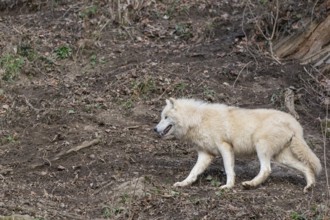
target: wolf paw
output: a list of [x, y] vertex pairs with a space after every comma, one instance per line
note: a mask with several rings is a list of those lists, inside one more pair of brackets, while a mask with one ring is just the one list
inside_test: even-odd
[[190, 184], [188, 183], [183, 181], [181, 182], [177, 182], [172, 186], [177, 187], [184, 187]]
[[253, 181], [246, 181], [242, 183], [243, 188], [246, 189], [251, 189], [255, 187], [253, 183], [251, 182]]
[[310, 188], [311, 187], [306, 187], [308, 186], [304, 187], [303, 192], [303, 193], [307, 194], [305, 193], [309, 193], [308, 192]]
[[304, 193], [308, 193], [308, 192], [311, 188], [315, 186], [315, 185], [313, 182], [312, 184], [308, 184], [308, 185], [304, 187], [303, 191]]
[[230, 185], [226, 185], [228, 184], [221, 186], [220, 185], [220, 189], [224, 189], [225, 190], [230, 189], [234, 186]]

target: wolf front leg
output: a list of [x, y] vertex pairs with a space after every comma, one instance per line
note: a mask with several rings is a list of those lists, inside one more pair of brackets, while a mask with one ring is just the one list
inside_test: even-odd
[[235, 183], [234, 161], [234, 153], [231, 145], [225, 142], [223, 142], [218, 148], [220, 152], [223, 159], [224, 166], [227, 180], [226, 179], [226, 184], [220, 187], [222, 189], [228, 189], [233, 187]]
[[197, 178], [200, 174], [204, 172], [207, 167], [209, 166], [212, 161], [214, 157], [214, 156], [202, 151], [199, 151], [198, 153], [198, 157], [197, 161], [195, 165], [191, 171], [189, 175], [186, 179], [181, 182], [177, 182], [172, 186], [177, 187], [182, 187], [190, 185], [197, 180]]

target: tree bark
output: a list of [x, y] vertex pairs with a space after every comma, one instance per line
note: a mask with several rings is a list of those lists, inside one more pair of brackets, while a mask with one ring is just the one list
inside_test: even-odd
[[326, 0], [321, 6], [320, 4], [318, 11], [324, 13], [318, 17], [323, 17], [312, 21], [306, 22], [307, 26], [297, 33], [291, 36], [279, 40], [274, 46], [274, 51], [276, 56], [282, 59], [290, 59], [299, 60], [303, 64], [307, 64], [309, 63], [315, 66], [320, 67], [327, 69], [330, 64], [330, 16], [329, 12], [330, 8], [330, 0]]

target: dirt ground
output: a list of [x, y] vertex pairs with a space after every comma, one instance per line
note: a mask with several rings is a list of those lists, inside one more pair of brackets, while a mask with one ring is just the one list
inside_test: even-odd
[[[20, 1], [16, 4], [0, 7], [0, 73], [1, 77], [0, 84], [0, 215], [5, 216], [16, 214], [29, 216], [33, 219], [292, 219], [329, 219], [329, 191], [326, 174], [323, 170], [315, 188], [305, 195], [302, 190], [305, 184], [304, 177], [296, 171], [274, 164], [271, 176], [263, 185], [255, 189], [244, 190], [240, 183], [253, 177], [258, 173], [259, 165], [257, 159], [236, 159], [237, 182], [233, 190], [222, 191], [218, 188], [226, 179], [221, 158], [217, 158], [208, 170], [190, 187], [173, 189], [172, 184], [186, 177], [196, 160], [196, 154], [191, 145], [174, 140], [160, 140], [153, 131], [167, 97], [192, 97], [208, 101], [249, 108], [272, 108], [287, 111], [285, 99], [288, 90], [294, 92], [294, 107], [304, 128], [307, 142], [323, 163], [330, 158], [320, 121], [328, 116], [324, 100], [329, 90], [322, 83], [326, 77], [310, 66], [302, 66], [293, 61], [278, 62], [269, 52], [266, 41], [255, 28], [253, 20], [262, 15], [257, 9], [263, 5], [250, 3], [256, 14], [247, 11], [246, 2], [234, 1], [153, 1], [136, 1], [118, 6], [114, 1], [94, 1]], [[290, 34], [289, 28], [299, 26], [299, 19], [289, 20], [282, 19], [279, 34]], [[308, 5], [298, 4], [298, 10], [290, 10], [290, 18], [309, 15]], [[269, 27], [265, 21], [263, 28]]]

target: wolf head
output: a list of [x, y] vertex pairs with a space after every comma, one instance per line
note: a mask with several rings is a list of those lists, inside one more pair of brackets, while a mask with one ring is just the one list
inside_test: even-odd
[[193, 128], [198, 126], [201, 121], [201, 114], [198, 114], [200, 107], [204, 105], [205, 103], [201, 101], [197, 101], [193, 99], [185, 99], [183, 98], [179, 99], [175, 99], [171, 98], [166, 101], [166, 105], [163, 110], [161, 114], [161, 120], [153, 130], [158, 133], [159, 136], [165, 139], [172, 137], [180, 138], [185, 138], [188, 134], [189, 130], [192, 130]]
[[154, 129], [155, 133], [156, 131], [160, 137], [165, 138], [171, 137], [174, 133], [176, 129], [177, 124], [176, 121], [175, 110], [176, 112], [176, 100], [172, 98], [168, 99], [166, 99], [166, 105], [161, 114], [161, 120]]

